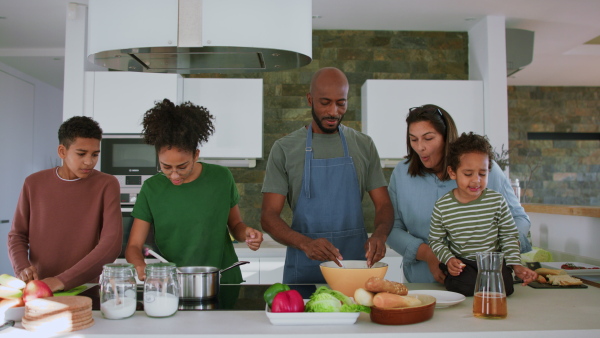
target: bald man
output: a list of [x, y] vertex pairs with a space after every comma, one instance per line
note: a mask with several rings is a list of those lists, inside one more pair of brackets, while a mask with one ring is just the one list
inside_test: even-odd
[[[313, 120], [307, 125], [276, 141], [269, 156], [262, 190], [263, 196], [261, 223], [263, 229], [277, 241], [287, 246], [283, 282], [287, 284], [314, 283], [325, 283], [318, 265], [323, 261], [335, 261], [340, 267], [344, 260], [365, 260], [370, 267], [385, 256], [385, 243], [393, 225], [393, 210], [387, 190], [387, 183], [383, 175], [376, 147], [369, 136], [341, 124], [347, 107], [349, 85], [345, 74], [337, 68], [322, 68], [313, 75], [307, 99], [312, 111]], [[364, 192], [368, 192], [376, 209], [373, 235], [368, 238], [365, 228], [362, 210], [362, 199]], [[291, 228], [280, 216], [286, 199], [294, 213]]]

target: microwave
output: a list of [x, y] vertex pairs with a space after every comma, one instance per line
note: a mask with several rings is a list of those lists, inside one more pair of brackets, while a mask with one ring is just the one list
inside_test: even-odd
[[154, 146], [145, 144], [140, 134], [104, 134], [101, 143], [101, 150], [99, 159], [96, 169], [105, 173], [115, 176], [119, 182], [121, 189], [121, 204], [127, 204], [135, 203], [138, 194], [144, 181], [154, 175], [158, 172], [158, 160]]

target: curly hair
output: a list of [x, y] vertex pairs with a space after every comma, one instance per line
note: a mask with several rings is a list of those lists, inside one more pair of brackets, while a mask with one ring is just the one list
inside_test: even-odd
[[448, 154], [448, 145], [458, 138], [458, 132], [453, 119], [444, 109], [436, 105], [431, 104], [427, 104], [420, 107], [410, 108], [406, 118], [407, 127], [406, 138], [407, 152], [406, 161], [409, 165], [408, 172], [412, 177], [419, 176], [425, 176], [425, 173], [436, 173], [433, 169], [426, 168], [421, 161], [417, 152], [411, 148], [409, 129], [411, 124], [418, 122], [425, 121], [430, 122], [434, 129], [444, 137], [444, 155], [442, 161], [442, 181], [450, 180], [450, 176], [445, 169], [447, 165], [446, 159]]
[[460, 164], [460, 157], [465, 154], [470, 153], [479, 153], [487, 155], [489, 159], [489, 164], [488, 169], [491, 170], [494, 157], [493, 149], [487, 137], [469, 132], [468, 134], [464, 133], [454, 142], [450, 144], [447, 162], [448, 165], [455, 173]]
[[213, 117], [205, 107], [195, 105], [188, 101], [180, 105], [176, 105], [166, 98], [160, 102], [155, 102], [155, 106], [145, 113], [142, 121], [143, 129], [142, 133], [145, 143], [150, 145], [154, 145], [157, 152], [164, 147], [176, 147], [193, 153], [197, 150], [199, 145], [207, 141], [209, 136], [214, 133]]
[[97, 122], [91, 118], [86, 116], [74, 116], [62, 123], [58, 131], [58, 137], [59, 143], [68, 149], [71, 144], [75, 142], [76, 138], [91, 138], [99, 140], [102, 140], [102, 130]]

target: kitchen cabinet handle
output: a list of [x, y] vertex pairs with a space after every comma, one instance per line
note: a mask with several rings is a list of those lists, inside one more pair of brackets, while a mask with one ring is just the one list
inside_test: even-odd
[[4, 219], [6, 220], [0, 220], [0, 223], [9, 223], [9, 219]]

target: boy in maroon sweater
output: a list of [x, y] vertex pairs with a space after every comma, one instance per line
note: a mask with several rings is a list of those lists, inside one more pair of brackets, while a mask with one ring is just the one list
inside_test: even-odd
[[59, 142], [58, 154], [63, 161], [62, 166], [37, 172], [26, 178], [20, 195], [11, 230], [8, 236], [8, 246], [9, 256], [16, 276], [26, 282], [35, 279], [43, 280], [53, 291], [66, 290], [88, 282], [96, 282], [104, 264], [114, 262], [121, 250], [122, 232], [122, 219], [120, 209], [120, 187], [115, 177], [93, 169], [98, 160], [102, 131], [97, 122], [88, 117], [76, 116], [64, 122], [60, 127], [58, 133]]

